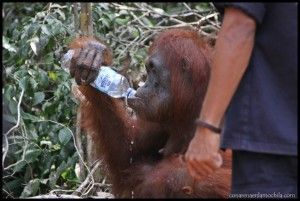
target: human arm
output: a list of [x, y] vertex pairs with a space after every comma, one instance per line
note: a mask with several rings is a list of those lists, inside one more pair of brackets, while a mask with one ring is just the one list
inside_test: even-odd
[[[238, 9], [231, 7], [226, 8], [222, 26], [217, 39], [214, 56], [211, 69], [211, 75], [207, 91], [199, 118], [204, 121], [219, 128], [220, 123], [229, 104], [248, 65], [252, 51], [254, 42], [256, 27], [256, 21]], [[219, 153], [220, 136], [208, 129], [203, 127], [197, 127], [194, 137], [190, 143], [189, 147], [185, 155], [185, 157], [190, 174], [194, 177], [200, 179], [211, 173], [222, 164], [222, 159]]]

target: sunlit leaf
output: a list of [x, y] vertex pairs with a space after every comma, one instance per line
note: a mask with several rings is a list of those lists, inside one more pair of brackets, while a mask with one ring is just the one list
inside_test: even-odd
[[46, 145], [50, 148], [53, 146], [51, 141], [42, 140], [41, 142], [40, 140], [40, 145]]
[[163, 9], [159, 8], [154, 8], [153, 10], [158, 13], [160, 14], [164, 14], [165, 13]]
[[2, 38], [2, 44], [3, 48], [4, 48], [11, 52], [17, 52], [17, 50], [16, 46], [15, 46], [11, 44], [10, 45], [6, 37], [4, 35]]
[[49, 71], [48, 74], [49, 78], [55, 81], [57, 80], [57, 74], [53, 71]]
[[36, 13], [36, 17], [40, 18], [44, 18], [45, 16], [45, 12], [41, 11], [43, 12], [38, 12]]
[[35, 54], [36, 56], [38, 54], [38, 50], [39, 38], [37, 37], [33, 37], [35, 38], [30, 39], [30, 44], [31, 48]]
[[65, 8], [67, 6], [62, 6], [58, 4], [55, 3], [51, 5], [51, 8]]

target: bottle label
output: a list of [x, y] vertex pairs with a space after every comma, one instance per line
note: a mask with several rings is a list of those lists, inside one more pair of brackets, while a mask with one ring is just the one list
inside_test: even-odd
[[107, 93], [112, 89], [116, 87], [114, 86], [119, 84], [119, 83], [122, 78], [123, 77], [109, 67], [102, 66], [100, 69], [99, 74], [93, 84], [94, 84], [94, 88], [95, 87], [101, 91]]

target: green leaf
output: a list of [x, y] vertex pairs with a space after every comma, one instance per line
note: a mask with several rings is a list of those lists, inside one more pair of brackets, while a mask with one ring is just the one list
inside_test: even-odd
[[38, 179], [34, 179], [30, 181], [25, 187], [20, 197], [21, 198], [25, 198], [31, 196], [36, 195], [37, 191], [38, 192], [40, 184], [40, 180]]
[[101, 22], [105, 27], [110, 28], [110, 22], [107, 18], [103, 17], [102, 20], [100, 17], [99, 21], [101, 21]]
[[49, 71], [48, 74], [49, 78], [55, 81], [56, 81], [58, 77], [56, 73], [53, 71]]
[[67, 176], [68, 176], [69, 170], [68, 169], [61, 174], [61, 175], [64, 180], [66, 180]]
[[27, 76], [25, 77], [24, 77], [20, 80], [19, 85], [20, 88], [22, 89], [26, 89], [28, 87], [29, 79]]
[[59, 13], [60, 17], [61, 15], [62, 20], [63, 20], [67, 19], [65, 18], [65, 14], [59, 9], [57, 9], [56, 12]]
[[54, 62], [54, 56], [53, 52], [51, 52], [47, 54], [44, 59], [44, 63], [47, 64], [53, 64]]
[[17, 114], [17, 102], [13, 100], [11, 100], [8, 105], [11, 113], [12, 115]]
[[210, 10], [209, 5], [209, 3], [205, 2], [207, 3], [199, 3], [199, 5], [195, 5], [197, 6], [195, 8], [200, 11], [202, 12], [207, 11], [209, 11]]
[[26, 68], [25, 65], [21, 65], [23, 66], [20, 66], [20, 70], [16, 71], [14, 74], [14, 78], [19, 79], [21, 79], [27, 77], [27, 70], [24, 68]]
[[40, 103], [44, 100], [45, 96], [44, 92], [36, 92], [35, 94], [34, 92], [33, 105], [36, 105]]
[[40, 38], [40, 43], [39, 44], [41, 52], [43, 49], [44, 51], [44, 49], [47, 45], [49, 41], [50, 37], [51, 36], [46, 35], [42, 35]]
[[21, 188], [19, 187], [23, 185], [21, 184], [25, 181], [24, 180], [23, 178], [15, 178], [15, 179], [6, 183], [7, 182], [3, 182], [4, 186], [3, 187], [6, 191], [11, 192], [15, 192], [21, 190], [18, 188]]
[[102, 13], [105, 15], [111, 20], [109, 21], [114, 21], [112, 20], [116, 17], [115, 13]]
[[64, 128], [60, 130], [59, 133], [59, 141], [62, 142], [60, 143], [64, 145], [68, 143], [72, 136], [70, 132], [67, 128]]
[[47, 71], [46, 73], [43, 69], [39, 68], [38, 73], [38, 75], [39, 85], [43, 87], [48, 86], [49, 82], [49, 79], [47, 75]]
[[141, 19], [145, 24], [146, 26], [153, 27], [153, 24], [148, 18], [144, 17]]
[[33, 88], [31, 89], [36, 89], [36, 88], [38, 84], [35, 80], [36, 79], [30, 78], [29, 80], [30, 86]]
[[21, 114], [23, 119], [26, 120], [24, 119], [30, 120], [34, 122], [41, 120], [37, 117], [28, 113], [22, 111]]
[[44, 11], [40, 12], [37, 12], [36, 15], [37, 18], [44, 18], [46, 15]]
[[140, 33], [138, 29], [134, 27], [133, 27], [129, 29], [131, 34], [133, 38], [135, 38], [139, 37]]
[[29, 163], [33, 162], [37, 160], [39, 155], [41, 154], [41, 150], [37, 149], [30, 149], [32, 150], [27, 150], [25, 154], [25, 160]]
[[53, 115], [57, 115], [56, 110], [57, 106], [58, 108], [58, 103], [56, 102], [51, 101], [53, 102], [45, 102], [42, 107], [42, 109], [45, 113], [45, 114], [49, 116]]
[[56, 144], [54, 145], [53, 146], [53, 150], [56, 151], [61, 149], [61, 148], [60, 144]]
[[39, 182], [41, 183], [45, 185], [46, 185], [49, 180], [50, 179], [43, 179]]
[[30, 130], [29, 132], [32, 138], [36, 140], [38, 139], [38, 135], [35, 129], [34, 130]]
[[12, 115], [7, 114], [3, 114], [2, 116], [5, 121], [8, 122], [16, 124], [15, 123], [17, 122], [15, 117]]
[[43, 33], [47, 35], [51, 35], [51, 34], [48, 29], [46, 25], [43, 24], [41, 27]]
[[128, 23], [129, 19], [129, 17], [124, 18], [126, 19], [122, 18], [117, 18], [115, 19], [115, 23], [117, 23], [119, 25], [126, 25], [124, 24]]
[[153, 8], [153, 10], [162, 15], [163, 14], [165, 13], [163, 9], [159, 8]]
[[9, 101], [10, 101], [13, 95], [13, 90], [14, 90], [13, 86], [10, 85], [6, 85], [4, 91], [4, 98]]
[[22, 170], [25, 165], [27, 164], [26, 161], [22, 160], [24, 161], [19, 162], [14, 168], [14, 172], [18, 172]]
[[52, 27], [51, 31], [53, 35], [60, 34], [64, 29], [64, 28], [61, 23], [58, 23], [58, 21], [60, 21], [55, 19], [53, 24]]
[[66, 167], [66, 163], [64, 160], [59, 166], [56, 171], [53, 171], [50, 173], [49, 180], [50, 183], [49, 184], [52, 189], [55, 188], [55, 185], [59, 177]]

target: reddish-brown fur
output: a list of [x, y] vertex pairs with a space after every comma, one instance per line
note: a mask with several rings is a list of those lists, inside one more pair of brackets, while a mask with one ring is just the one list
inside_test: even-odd
[[[212, 53], [209, 44], [194, 31], [177, 29], [167, 31], [159, 35], [150, 48], [149, 55], [158, 50], [162, 50], [167, 66], [171, 73], [171, 81], [172, 103], [169, 121], [163, 125], [139, 119], [132, 119], [126, 112], [122, 101], [110, 98], [89, 86], [80, 86], [79, 88], [87, 100], [81, 103], [83, 126], [92, 137], [99, 150], [95, 150], [104, 157], [113, 187], [113, 193], [118, 197], [153, 197], [157, 198], [172, 197], [227, 197], [230, 191], [231, 169], [231, 151], [222, 152], [224, 163], [221, 168], [201, 181], [194, 180], [188, 173], [181, 156], [186, 150], [195, 130], [194, 120], [198, 115], [208, 83], [210, 58]], [[81, 48], [86, 40], [94, 40], [90, 38], [82, 38], [76, 40], [71, 44], [70, 48]], [[106, 65], [111, 65], [111, 55], [107, 53], [104, 57]], [[164, 153], [161, 157], [157, 151], [164, 147]], [[188, 71], [187, 77], [182, 77], [183, 71]], [[134, 160], [130, 164], [130, 158]]]

